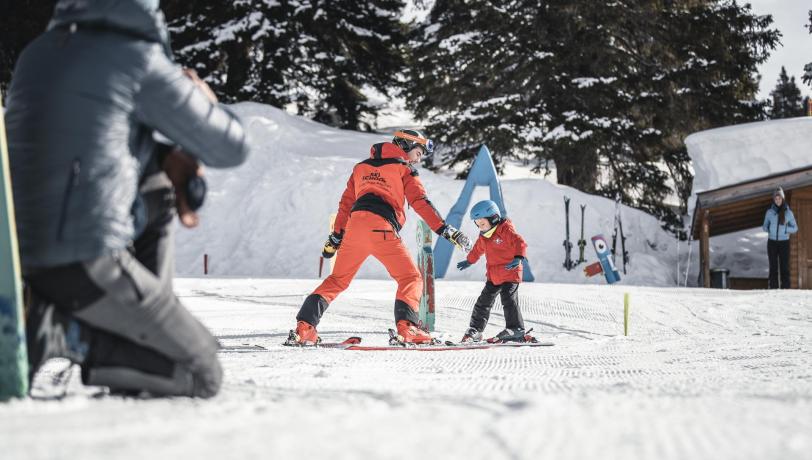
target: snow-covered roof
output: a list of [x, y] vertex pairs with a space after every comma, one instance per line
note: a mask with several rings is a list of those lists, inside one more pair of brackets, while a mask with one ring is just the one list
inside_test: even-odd
[[694, 204], [696, 194], [702, 192], [812, 165], [812, 116], [787, 119], [764, 121], [731, 126], [703, 131], [688, 136], [685, 141], [695, 172], [690, 207]]

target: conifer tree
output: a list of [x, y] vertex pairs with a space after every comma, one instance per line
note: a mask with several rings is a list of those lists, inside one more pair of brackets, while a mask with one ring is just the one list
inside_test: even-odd
[[683, 140], [691, 132], [765, 117], [765, 104], [757, 101], [757, 68], [777, 42], [779, 32], [769, 29], [772, 18], [754, 15], [748, 6], [729, 0], [620, 0], [609, 3], [584, 0], [517, 0], [495, 6], [486, 1], [437, 0], [426, 22], [418, 26], [414, 41], [415, 66], [421, 72], [411, 78], [409, 92], [415, 102], [417, 115], [427, 121], [429, 131], [439, 131], [447, 164], [469, 160], [479, 144], [488, 143], [498, 165], [506, 158], [534, 156], [538, 165], [554, 165], [559, 183], [613, 197], [620, 194], [624, 202], [656, 214], [671, 228], [679, 225], [677, 214], [663, 202], [674, 193], [685, 207], [693, 180]]
[[378, 108], [365, 94], [376, 93], [391, 96], [398, 87], [399, 75], [404, 69], [405, 26], [399, 20], [404, 5], [402, 0], [368, 0], [361, 2], [349, 0], [317, 0], [290, 2], [205, 0], [192, 2], [169, 0], [162, 4], [170, 23], [176, 56], [179, 61], [195, 68], [226, 101], [251, 100], [281, 107], [291, 103], [301, 114], [338, 127], [354, 129], [370, 128], [368, 121], [376, 115]]
[[771, 119], [776, 119], [796, 117], [804, 115], [804, 102], [801, 96], [801, 92], [795, 82], [795, 76], [790, 78], [787, 74], [785, 67], [782, 66], [778, 81], [776, 87], [770, 94], [772, 101], [770, 116]]

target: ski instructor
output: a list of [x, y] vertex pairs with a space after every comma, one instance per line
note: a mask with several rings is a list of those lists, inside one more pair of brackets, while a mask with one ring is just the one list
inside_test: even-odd
[[401, 239], [399, 232], [405, 222], [404, 199], [424, 219], [431, 229], [463, 250], [470, 251], [470, 240], [461, 232], [446, 223], [429, 200], [414, 165], [418, 163], [423, 155], [433, 153], [433, 142], [418, 130], [402, 130], [396, 132], [391, 142], [374, 144], [370, 150], [370, 158], [355, 165], [339, 204], [339, 208], [332, 232], [324, 245], [323, 256], [329, 258], [340, 250], [342, 255], [337, 259], [332, 273], [305, 300], [297, 316], [297, 329], [291, 332], [287, 344], [314, 345], [320, 342], [316, 327], [329, 304], [346, 289], [366, 258], [371, 255], [380, 261], [398, 284], [394, 307], [394, 315], [398, 334], [403, 342], [420, 344], [431, 342], [430, 334], [418, 328], [418, 308], [422, 292], [422, 277]]
[[[26, 331], [31, 379], [47, 358], [64, 357], [81, 366], [82, 383], [109, 387], [113, 393], [210, 397], [218, 393], [222, 378], [215, 338], [179, 301], [172, 291], [173, 261], [173, 221], [176, 207], [184, 226], [194, 226], [198, 220], [184, 194], [190, 179], [201, 174], [198, 161], [213, 167], [233, 167], [245, 161], [248, 149], [242, 125], [226, 107], [219, 105], [206, 83], [173, 62], [166, 28], [156, 0], [60, 0], [47, 30], [25, 48], [16, 65], [8, 97], [7, 122], [11, 171], [24, 281], [31, 295], [27, 303]], [[158, 145], [153, 138], [157, 130], [175, 145]]]

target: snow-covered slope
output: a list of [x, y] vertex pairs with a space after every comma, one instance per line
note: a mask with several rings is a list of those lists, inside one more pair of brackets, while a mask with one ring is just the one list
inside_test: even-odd
[[[329, 215], [337, 211], [337, 203], [354, 164], [367, 158], [371, 144], [390, 140], [387, 136], [339, 130], [291, 115], [272, 107], [251, 103], [241, 103], [233, 107], [244, 121], [255, 147], [246, 164], [234, 170], [207, 170], [210, 192], [202, 216], [202, 225], [194, 231], [179, 230], [177, 240], [177, 272], [182, 275], [202, 275], [203, 255], [208, 253], [210, 273], [219, 276], [316, 277], [321, 247], [328, 233]], [[579, 268], [570, 272], [563, 269], [564, 210], [563, 196], [571, 197], [571, 242], [576, 243], [580, 230], [579, 204], [586, 204], [585, 239], [600, 233], [610, 238], [613, 228], [614, 203], [610, 200], [586, 194], [539, 179], [503, 180], [502, 186], [509, 215], [529, 244], [528, 257], [537, 281], [604, 283], [600, 276], [587, 281]], [[623, 283], [654, 285], [673, 285], [675, 281], [676, 247], [674, 239], [659, 228], [657, 220], [642, 212], [624, 207], [622, 213], [632, 264]], [[432, 201], [444, 216], [457, 199], [465, 182], [421, 169], [421, 177]], [[485, 266], [481, 263], [463, 273], [450, 268], [447, 279], [484, 280]], [[371, 259], [361, 269], [358, 278], [388, 278], [383, 266]], [[408, 245], [416, 251], [415, 232], [417, 216], [410, 210], [402, 236]], [[477, 234], [474, 224], [466, 219], [461, 229], [473, 237]], [[479, 188], [474, 201], [488, 198], [486, 188]], [[595, 261], [593, 248], [587, 247], [587, 260]], [[452, 265], [463, 257], [455, 253]]]
[[[226, 374], [221, 395], [206, 401], [177, 398], [142, 400], [93, 395], [100, 389], [82, 387], [76, 370], [63, 400], [29, 400], [0, 404], [0, 443], [3, 460], [76, 459], [86, 460], [187, 458], [197, 460], [250, 459], [302, 459], [599, 460], [809, 460], [812, 445], [812, 317], [804, 291], [741, 292], [690, 289], [568, 285], [529, 283], [520, 287], [520, 303], [526, 323], [541, 339], [555, 341], [555, 347], [438, 352], [391, 351], [363, 352], [322, 349], [292, 349], [281, 346], [303, 297], [318, 280], [200, 279], [176, 281], [180, 297], [228, 348], [248, 343], [265, 346], [267, 351], [226, 348], [219, 355]], [[385, 344], [387, 328], [393, 324], [391, 304], [395, 289], [392, 281], [359, 280], [328, 309], [319, 330], [328, 341], [358, 334], [370, 344]], [[437, 336], [459, 340], [483, 282], [438, 282]], [[37, 378], [33, 390], [40, 396], [61, 394], [50, 380], [65, 364], [55, 359]], [[623, 337], [623, 291], [631, 293], [630, 336]], [[498, 303], [485, 333], [494, 335], [505, 323]]]

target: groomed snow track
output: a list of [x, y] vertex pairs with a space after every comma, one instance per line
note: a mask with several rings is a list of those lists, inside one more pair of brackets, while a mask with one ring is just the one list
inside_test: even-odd
[[[812, 309], [807, 292], [734, 291], [540, 284], [523, 284], [519, 293], [525, 321], [540, 339], [556, 342], [555, 347], [453, 351], [438, 353], [353, 352], [329, 349], [292, 349], [281, 346], [304, 296], [318, 283], [312, 280], [232, 279], [179, 279], [177, 289], [185, 303], [213, 330], [224, 345], [260, 345], [267, 350], [223, 350], [220, 355], [227, 376], [221, 394], [213, 400], [137, 400], [112, 397], [92, 398], [98, 389], [83, 388], [75, 376], [61, 402], [27, 400], [0, 407], [0, 432], [5, 458], [139, 458], [150, 455], [196, 458], [343, 458], [536, 459], [812, 459]], [[384, 345], [392, 322], [393, 282], [358, 280], [331, 305], [318, 329], [326, 340], [342, 340], [351, 335], [362, 335], [365, 344]], [[462, 334], [483, 283], [440, 281], [437, 286], [437, 337], [455, 340]], [[37, 380], [36, 390], [45, 395], [56, 393], [47, 377], [65, 366], [56, 360]], [[623, 292], [631, 294], [630, 336], [623, 337]], [[495, 334], [504, 324], [498, 301], [485, 334]]]

